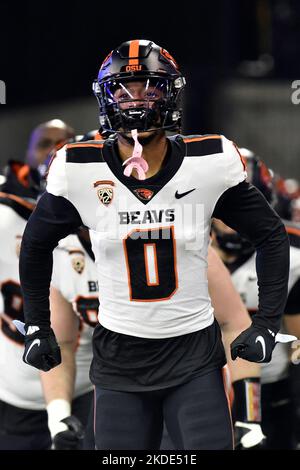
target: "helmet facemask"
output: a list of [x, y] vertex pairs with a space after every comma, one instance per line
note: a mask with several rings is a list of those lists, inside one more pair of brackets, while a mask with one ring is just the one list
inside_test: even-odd
[[109, 132], [130, 133], [134, 128], [141, 132], [149, 132], [161, 129], [175, 129], [180, 126], [181, 110], [177, 109], [180, 92], [184, 86], [185, 82], [183, 77], [171, 78], [167, 76], [161, 76], [157, 74], [145, 73], [141, 75], [137, 74], [122, 78], [112, 77], [100, 82], [95, 81], [93, 89], [98, 101], [100, 109], [100, 124], [103, 129]]

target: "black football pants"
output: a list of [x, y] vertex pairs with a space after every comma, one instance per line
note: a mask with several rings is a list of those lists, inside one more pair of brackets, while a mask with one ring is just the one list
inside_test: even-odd
[[207, 449], [233, 450], [233, 443], [231, 418], [223, 383], [222, 370], [215, 370], [186, 383], [175, 387], [149, 392], [133, 392], [113, 391], [96, 386], [95, 433], [96, 449], [101, 450], [154, 450], [160, 448], [164, 419], [170, 436], [177, 450], [202, 450]]

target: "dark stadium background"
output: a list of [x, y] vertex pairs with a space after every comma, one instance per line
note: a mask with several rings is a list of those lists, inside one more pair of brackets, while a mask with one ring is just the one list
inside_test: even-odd
[[0, 162], [2, 166], [8, 158], [23, 158], [30, 132], [36, 124], [54, 118], [66, 119], [80, 134], [98, 126], [97, 103], [92, 95], [91, 84], [103, 59], [111, 49], [128, 39], [144, 38], [153, 40], [171, 52], [179, 63], [187, 79], [184, 103], [185, 114], [183, 129], [185, 133], [223, 133], [243, 147], [248, 147], [256, 152], [273, 168], [285, 177], [300, 177], [300, 137], [299, 128], [300, 106], [292, 103], [292, 82], [300, 79], [300, 2], [296, 0], [235, 0], [170, 2], [132, 1], [127, 2], [91, 1], [38, 1], [16, 2], [4, 0], [0, 5], [0, 79], [6, 82], [6, 105], [0, 106]]

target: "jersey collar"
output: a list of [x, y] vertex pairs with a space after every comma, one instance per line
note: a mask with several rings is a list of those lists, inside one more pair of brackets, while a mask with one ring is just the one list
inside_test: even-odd
[[[165, 165], [160, 170], [160, 171], [151, 177], [141, 181], [131, 176], [128, 177], [123, 174], [122, 162], [119, 155], [116, 138], [106, 140], [102, 150], [103, 158], [116, 178], [124, 184], [137, 198], [142, 203], [147, 204], [174, 176], [182, 164], [186, 151], [186, 147], [181, 136], [177, 135], [177, 136], [168, 137], [168, 148]], [[148, 200], [142, 200], [134, 190], [145, 188], [153, 192], [152, 198]]]

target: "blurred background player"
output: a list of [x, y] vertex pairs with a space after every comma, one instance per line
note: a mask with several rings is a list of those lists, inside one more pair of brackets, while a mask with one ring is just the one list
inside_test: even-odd
[[239, 450], [260, 449], [264, 445], [265, 439], [261, 429], [261, 365], [247, 361], [240, 358], [233, 361], [231, 357], [230, 348], [231, 343], [238, 335], [242, 331], [249, 327], [251, 323], [250, 317], [230, 277], [229, 273], [217, 252], [210, 246], [208, 254], [208, 281], [209, 291], [215, 311], [215, 315], [221, 329], [229, 373], [230, 400], [235, 438], [235, 449]]
[[274, 192], [276, 199], [274, 202], [274, 207], [276, 211], [284, 220], [288, 220], [296, 222], [300, 222], [299, 211], [299, 201], [300, 189], [299, 182], [294, 178], [284, 178], [277, 174], [274, 174]]
[[47, 423], [47, 414], [44, 408], [42, 391], [38, 373], [20, 362], [24, 340], [11, 321], [15, 319], [23, 320], [23, 310], [21, 290], [19, 280], [18, 266], [20, 246], [23, 232], [27, 221], [35, 205], [40, 189], [40, 178], [39, 173], [21, 162], [9, 162], [5, 170], [6, 182], [0, 187], [0, 283], [3, 300], [3, 311], [1, 309], [0, 350], [0, 449], [47, 449], [51, 444]]
[[[15, 319], [23, 321], [23, 305], [18, 270], [20, 245], [24, 228], [42, 190], [40, 172], [36, 169], [43, 164], [42, 156], [47, 160], [49, 148], [39, 144], [47, 135], [49, 140], [51, 132], [52, 145], [62, 142], [62, 138], [69, 139], [70, 133], [66, 131], [70, 127], [54, 120], [35, 128], [34, 137], [30, 139], [30, 160], [34, 168], [21, 162], [9, 161], [4, 173], [5, 181], [0, 188], [0, 283], [3, 308], [1, 309], [0, 350], [0, 449], [49, 449], [52, 443], [47, 424], [47, 417], [39, 373], [21, 361], [24, 339], [12, 322]], [[79, 415], [80, 421], [84, 424], [87, 412], [80, 413], [84, 404], [89, 409], [91, 398], [91, 386], [88, 378], [83, 385], [79, 377], [75, 388], [74, 413]], [[58, 447], [64, 445], [64, 435], [72, 436], [72, 429], [74, 434], [81, 433], [81, 427], [74, 417], [68, 423], [71, 429], [62, 434], [55, 440]], [[77, 352], [77, 359], [81, 360], [81, 347]]]
[[[293, 447], [292, 408], [289, 373], [289, 366], [290, 362], [289, 355], [291, 348], [290, 344], [277, 344], [274, 350], [271, 363], [262, 365], [262, 428], [266, 438], [266, 449], [289, 449]], [[253, 246], [236, 232], [218, 220], [214, 220], [212, 232], [213, 244], [231, 273], [233, 282], [248, 310], [252, 314], [257, 313], [258, 305], [257, 278], [255, 272], [255, 250]], [[248, 178], [264, 195], [269, 203], [274, 203], [273, 196], [272, 176], [262, 161], [251, 152], [246, 149], [241, 149], [242, 156], [246, 159]], [[299, 329], [287, 321], [289, 313], [300, 313], [300, 302], [299, 289], [297, 293], [297, 297], [291, 306], [292, 298], [295, 294], [295, 289], [300, 278], [300, 251], [290, 247], [290, 267], [289, 294], [285, 311], [284, 326], [288, 328], [288, 332], [297, 336]], [[298, 325], [299, 318], [294, 322]]]
[[[259, 364], [246, 361], [240, 358], [235, 361], [231, 360], [230, 345], [240, 332], [248, 328], [251, 323], [250, 317], [239, 295], [234, 286], [229, 273], [215, 250], [209, 246], [208, 255], [208, 287], [217, 320], [221, 328], [222, 338], [226, 353], [227, 365], [224, 369], [224, 378], [231, 407], [235, 438], [235, 448], [239, 450], [260, 449], [263, 445], [265, 438], [260, 427], [261, 417], [261, 391], [260, 382], [261, 368]], [[161, 447], [161, 449], [175, 449], [165, 427]]]
[[[50, 296], [51, 322], [61, 348], [62, 362], [59, 366], [46, 373], [41, 373], [42, 384], [47, 405], [49, 428], [52, 436], [58, 435], [60, 431], [67, 431], [67, 425], [60, 420], [71, 415], [72, 403], [76, 382], [82, 386], [81, 394], [85, 394], [93, 389], [89, 376], [89, 370], [92, 358], [92, 337], [94, 328], [97, 324], [98, 308], [99, 307], [97, 273], [87, 230], [83, 228], [77, 234], [71, 235], [60, 241], [59, 245], [54, 252], [53, 267]], [[80, 421], [86, 424], [89, 416], [90, 422], [87, 436], [85, 432], [83, 449], [94, 449], [93, 430], [93, 392], [85, 401], [85, 405], [81, 411]], [[79, 440], [75, 434], [66, 433], [61, 435], [66, 442], [68, 448], [75, 447]]]
[[31, 133], [26, 154], [26, 163], [32, 168], [36, 168], [40, 167], [40, 171], [43, 173], [42, 169], [47, 168], [49, 161], [49, 156], [55, 147], [75, 137], [75, 131], [70, 125], [59, 119], [53, 119], [46, 122], [39, 124]]

